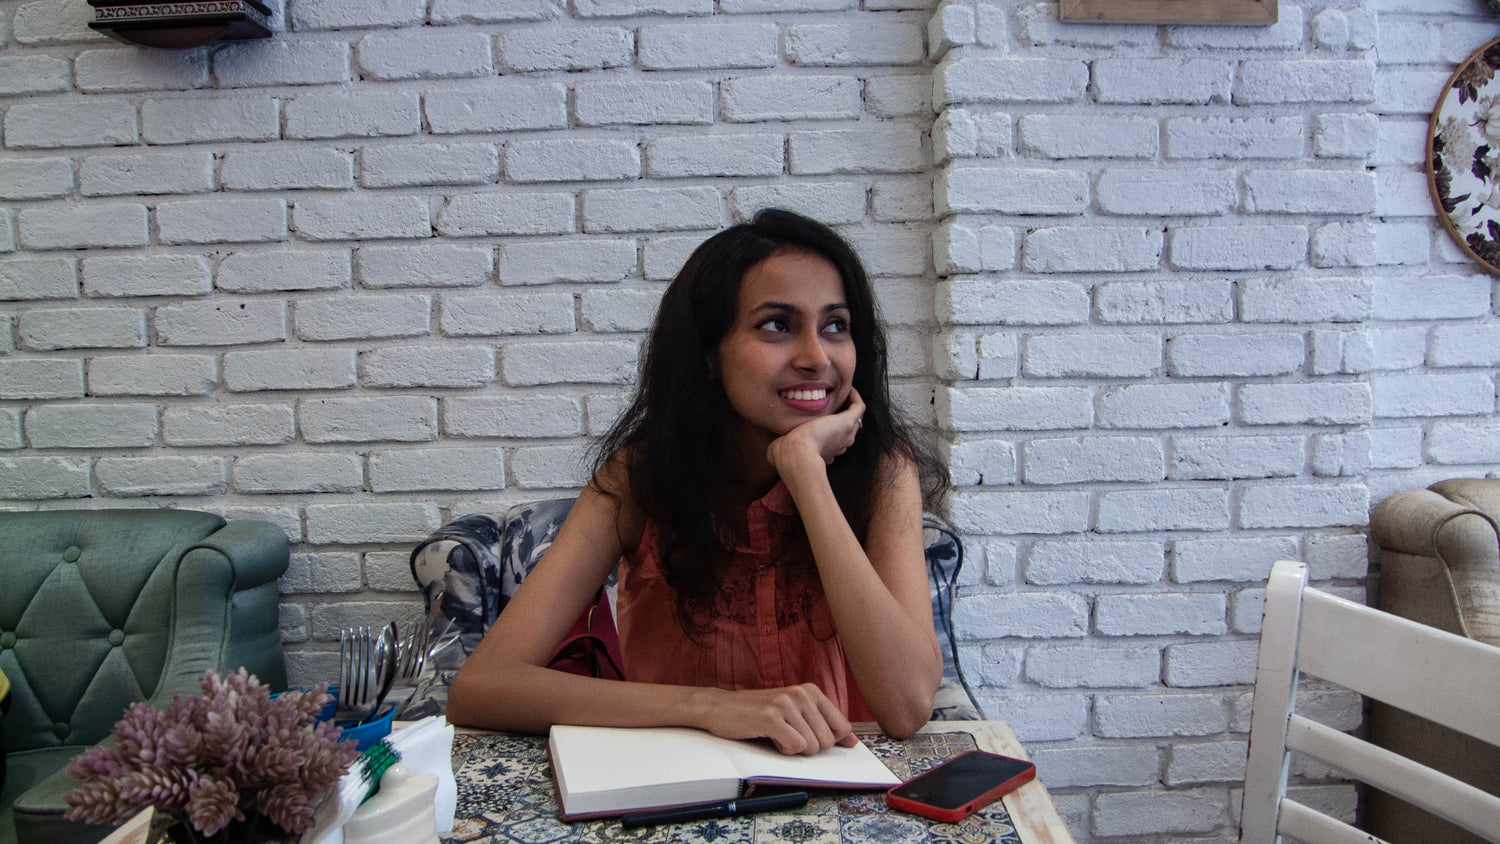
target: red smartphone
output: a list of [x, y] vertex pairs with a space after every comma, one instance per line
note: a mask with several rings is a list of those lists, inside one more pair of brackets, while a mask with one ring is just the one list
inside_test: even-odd
[[969, 815], [1034, 778], [1036, 771], [1034, 764], [1028, 761], [976, 750], [961, 754], [887, 791], [887, 803], [890, 807], [943, 822], [955, 822]]

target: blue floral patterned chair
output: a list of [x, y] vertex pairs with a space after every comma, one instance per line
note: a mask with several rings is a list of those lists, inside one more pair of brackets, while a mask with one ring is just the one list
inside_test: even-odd
[[[511, 508], [500, 522], [486, 515], [466, 515], [443, 526], [412, 550], [410, 567], [431, 611], [434, 601], [442, 600], [442, 613], [454, 623], [458, 646], [441, 649], [396, 717], [409, 720], [445, 711], [447, 688], [454, 675], [522, 581], [549, 548], [575, 500], [570, 498], [524, 503]], [[936, 516], [925, 515], [924, 539], [935, 628], [944, 659], [943, 679], [937, 693], [932, 720], [976, 720], [982, 717], [958, 664], [956, 636], [952, 624], [952, 601], [963, 558], [961, 541], [953, 529]], [[612, 574], [607, 588], [613, 590], [614, 578]]]

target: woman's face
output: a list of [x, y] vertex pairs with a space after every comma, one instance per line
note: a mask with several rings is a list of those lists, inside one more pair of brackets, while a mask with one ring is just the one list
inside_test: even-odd
[[714, 363], [731, 407], [743, 420], [777, 437], [809, 420], [841, 411], [849, 397], [857, 359], [842, 280], [837, 268], [824, 257], [808, 251], [790, 250], [777, 253], [748, 269], [741, 280], [735, 317], [729, 330], [720, 341]]

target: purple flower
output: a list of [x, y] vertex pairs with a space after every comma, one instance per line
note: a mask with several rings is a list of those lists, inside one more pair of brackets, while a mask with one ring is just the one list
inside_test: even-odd
[[177, 698], [163, 711], [142, 702], [131, 704], [113, 730], [116, 746], [93, 748], [69, 764], [69, 774], [85, 782], [67, 797], [67, 818], [98, 823], [120, 823], [147, 805], [183, 818], [207, 836], [258, 811], [288, 833], [300, 833], [312, 824], [314, 798], [339, 780], [356, 757], [355, 742], [339, 740], [340, 731], [330, 723], [315, 724], [316, 715], [330, 699], [324, 686], [305, 692], [290, 692], [271, 701], [268, 688], [241, 668], [222, 677], [210, 670], [200, 680], [201, 695]]

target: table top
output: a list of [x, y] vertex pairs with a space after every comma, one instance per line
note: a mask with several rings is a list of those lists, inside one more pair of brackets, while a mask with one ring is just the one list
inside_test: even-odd
[[[887, 809], [883, 792], [813, 791], [808, 805], [797, 810], [665, 826], [624, 829], [615, 818], [564, 824], [560, 819], [544, 737], [460, 730], [453, 744], [453, 765], [458, 784], [458, 804], [454, 829], [447, 842], [661, 842], [732, 844], [790, 841], [799, 844], [876, 844], [880, 842], [997, 842], [1001, 844], [1071, 844], [1073, 840], [1041, 780], [1034, 780], [959, 823], [946, 824]], [[906, 779], [960, 753], [977, 748], [1014, 757], [1028, 758], [1006, 723], [996, 721], [931, 722], [910, 739], [896, 741], [883, 735], [872, 725], [855, 725], [864, 740], [898, 777]]]

